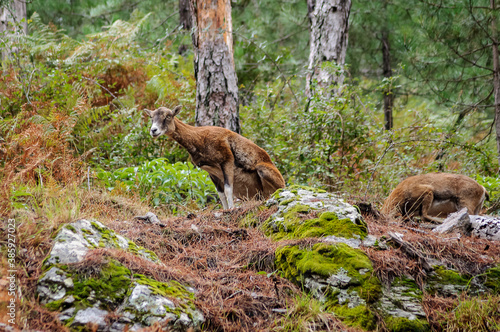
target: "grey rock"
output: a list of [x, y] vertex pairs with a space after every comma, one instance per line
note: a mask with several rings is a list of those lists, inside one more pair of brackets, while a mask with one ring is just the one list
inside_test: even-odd
[[472, 234], [477, 237], [494, 241], [500, 241], [500, 217], [485, 216], [471, 215], [470, 217], [473, 230], [472, 229]]
[[66, 294], [66, 288], [64, 282], [67, 278], [66, 273], [62, 270], [56, 267], [51, 267], [38, 281], [37, 291], [40, 297], [41, 303], [44, 304], [58, 300], [62, 299]]
[[341, 267], [338, 272], [337, 274], [330, 275], [326, 280], [327, 283], [335, 287], [343, 288], [349, 285], [350, 282], [352, 278], [348, 276], [348, 271]]
[[359, 297], [358, 293], [355, 291], [351, 291], [350, 293], [346, 290], [345, 289], [341, 289], [338, 296], [339, 304], [343, 305], [347, 304], [348, 308], [354, 308], [360, 305], [365, 305], [366, 301]]
[[136, 284], [135, 285], [129, 298], [126, 307], [141, 313], [149, 313], [156, 316], [164, 316], [167, 312], [164, 306], [166, 306], [171, 309], [175, 309], [175, 306], [173, 302], [159, 295], [153, 294], [149, 287], [144, 285]]
[[418, 293], [417, 295], [414, 290], [403, 284], [398, 284], [394, 282], [390, 287], [383, 287], [383, 295], [379, 301], [377, 306], [384, 316], [400, 317], [412, 320], [423, 318], [427, 317], [426, 316], [421, 303], [421, 294], [417, 287], [416, 283], [413, 282], [414, 286]]
[[66, 288], [73, 288], [74, 286], [73, 279], [71, 278], [68, 278], [64, 279], [63, 283]]
[[464, 235], [470, 235], [472, 228], [471, 220], [467, 212], [467, 208], [464, 208], [459, 211], [451, 214], [444, 220], [444, 222], [432, 230], [433, 232], [441, 234], [447, 234], [457, 232]]
[[179, 318], [178, 319], [175, 323], [175, 325], [185, 326], [186, 327], [190, 326], [192, 322], [188, 315], [185, 313], [181, 313]]
[[79, 310], [76, 314], [71, 326], [85, 325], [88, 323], [97, 324], [100, 329], [103, 329], [106, 325], [105, 317], [109, 314], [107, 311], [92, 307], [87, 309]]
[[375, 246], [375, 243], [377, 243], [377, 237], [370, 234], [368, 234], [362, 242], [362, 246], [367, 247], [371, 247]]
[[73, 318], [74, 313], [76, 309], [73, 307], [71, 308], [69, 308], [61, 312], [62, 313], [58, 315], [59, 320], [64, 321], [69, 320], [72, 316]]
[[321, 302], [325, 304], [326, 300], [325, 292], [328, 286], [326, 282], [321, 282], [319, 281], [320, 277], [318, 276], [313, 276], [313, 278], [305, 278], [304, 283], [304, 287], [309, 290], [312, 295]]
[[158, 217], [153, 213], [151, 212], [147, 212], [146, 215], [142, 216], [137, 216], [133, 218], [136, 219], [144, 221], [145, 223], [149, 223], [156, 224], [160, 223], [160, 221]]
[[84, 238], [81, 234], [75, 233], [71, 231], [64, 226], [55, 238], [55, 243], [50, 254], [50, 257], [47, 259], [46, 264], [57, 264], [55, 263], [64, 264], [81, 262], [85, 256], [89, 249], [90, 245]]
[[73, 303], [75, 300], [75, 298], [71, 295], [67, 297], [66, 297], [64, 301], [64, 303], [69, 304]]
[[357, 235], [354, 235], [358, 237], [358, 238], [349, 238], [351, 239], [341, 237], [337, 237], [333, 235], [331, 235], [321, 238], [322, 241], [328, 243], [343, 243], [348, 245], [353, 248], [358, 249], [359, 249], [360, 246], [362, 242]]

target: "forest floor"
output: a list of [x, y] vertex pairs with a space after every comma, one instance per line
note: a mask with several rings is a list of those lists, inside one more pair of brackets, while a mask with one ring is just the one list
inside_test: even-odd
[[[196, 304], [203, 312], [206, 318], [205, 329], [213, 331], [318, 331], [331, 330], [358, 331], [346, 326], [317, 301], [302, 293], [298, 287], [276, 273], [274, 261], [276, 248], [286, 244], [312, 247], [319, 239], [294, 240], [275, 242], [265, 235], [259, 227], [276, 209], [263, 207], [262, 202], [244, 202], [231, 211], [217, 210], [214, 206], [182, 216], [159, 216], [160, 222], [155, 224], [147, 223], [133, 218], [146, 212], [148, 207], [137, 200], [111, 196], [103, 193], [83, 191], [77, 194], [80, 212], [70, 218], [62, 213], [50, 221], [36, 213], [17, 214], [25, 222], [19, 226], [21, 269], [18, 274], [22, 296], [20, 325], [33, 330], [52, 331], [67, 330], [57, 319], [57, 314], [48, 311], [39, 304], [35, 296], [37, 280], [42, 272], [42, 262], [52, 247], [53, 237], [62, 224], [80, 218], [94, 218], [123, 236], [156, 253], [165, 266], [163, 270], [140, 262], [136, 262], [115, 250], [97, 249], [89, 259], [97, 265], [104, 256], [111, 256], [132, 266], [132, 270], [151, 276], [158, 280], [174, 280], [189, 284], [197, 289]], [[489, 266], [500, 263], [500, 244], [485, 240], [467, 237], [444, 237], [433, 234], [425, 225], [404, 223], [384, 219], [373, 210], [362, 214], [368, 225], [369, 233], [379, 238], [387, 237], [387, 232], [399, 232], [426, 258], [439, 260], [465, 274], [476, 275]], [[412, 257], [401, 247], [389, 246], [388, 250], [363, 249], [372, 261], [375, 271], [382, 282], [389, 283], [395, 276], [412, 275], [419, 284], [424, 282], [425, 262], [417, 257]], [[445, 298], [424, 293], [423, 304], [430, 323], [434, 330], [441, 331], [443, 319], [452, 319], [453, 310], [463, 298]], [[162, 326], [156, 325], [145, 331], [160, 331]]]

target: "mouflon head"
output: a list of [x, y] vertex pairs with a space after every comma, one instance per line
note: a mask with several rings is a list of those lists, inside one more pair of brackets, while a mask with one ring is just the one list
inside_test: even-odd
[[168, 108], [164, 107], [160, 107], [156, 110], [152, 111], [145, 109], [144, 111], [147, 115], [151, 117], [152, 121], [152, 125], [150, 129], [150, 135], [154, 138], [156, 138], [163, 134], [167, 135], [173, 133], [175, 129], [174, 117], [179, 113], [182, 107], [183, 106], [179, 105], [172, 110]]

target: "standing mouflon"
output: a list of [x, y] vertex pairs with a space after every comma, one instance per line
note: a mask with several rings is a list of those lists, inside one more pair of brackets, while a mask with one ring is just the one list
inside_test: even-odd
[[211, 179], [216, 187], [224, 209], [233, 208], [233, 195], [241, 199], [257, 198], [267, 198], [278, 189], [285, 187], [284, 179], [271, 160], [267, 152], [248, 139], [225, 128], [210, 126], [195, 127], [185, 124], [175, 117], [183, 107], [179, 105], [172, 110], [162, 106], [154, 111], [144, 110], [152, 119], [150, 134], [154, 138], [164, 134], [175, 140], [188, 151], [194, 164], [209, 173]]

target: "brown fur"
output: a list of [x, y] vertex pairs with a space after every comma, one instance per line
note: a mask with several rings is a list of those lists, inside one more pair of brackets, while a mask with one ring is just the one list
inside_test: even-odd
[[175, 140], [189, 152], [193, 164], [208, 172], [216, 187], [224, 207], [225, 208], [233, 208], [232, 197], [233, 195], [241, 199], [258, 198], [267, 198], [278, 189], [286, 185], [280, 172], [275, 166], [266, 152], [248, 139], [225, 128], [209, 126], [194, 127], [184, 123], [175, 117], [179, 112], [182, 106], [178, 106], [173, 110], [161, 107], [154, 111], [146, 111], [153, 121], [150, 133], [154, 138], [164, 134]]
[[387, 215], [400, 214], [406, 218], [410, 218], [416, 215], [421, 216], [423, 220], [441, 223], [450, 213], [455, 212], [465, 207], [467, 208], [469, 214], [479, 214], [483, 203], [487, 195], [486, 189], [474, 180], [466, 176], [458, 174], [440, 173], [429, 173], [410, 177], [401, 182], [391, 193], [384, 203], [381, 212]]

